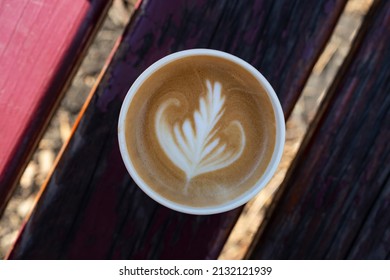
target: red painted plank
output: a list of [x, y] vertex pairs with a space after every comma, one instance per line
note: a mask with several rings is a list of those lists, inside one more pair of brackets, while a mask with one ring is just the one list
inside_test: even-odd
[[1, 0], [0, 5], [0, 149], [0, 214], [4, 207], [20, 174], [22, 169], [58, 100], [67, 82], [70, 78], [100, 20], [107, 9], [111, 1], [101, 0], [88, 1], [84, 0], [71, 1], [33, 0]]
[[[186, 215], [170, 210], [155, 203], [136, 186], [124, 168], [118, 148], [117, 133], [118, 114], [125, 94], [132, 83], [143, 70], [156, 60], [172, 52], [189, 48], [208, 47], [227, 51], [245, 59], [259, 69], [272, 81], [288, 116], [316, 60], [327, 40], [346, 2], [329, 0], [311, 1], [286, 0], [282, 1], [167, 1], [152, 0], [144, 2], [132, 20], [114, 57], [91, 100], [74, 134], [44, 190], [35, 209], [13, 248], [9, 258], [48, 259], [197, 259], [216, 258], [242, 209], [237, 209], [224, 214], [205, 216]], [[274, 20], [279, 17], [285, 20]]]
[[390, 257], [390, 147], [389, 143], [390, 135], [390, 36], [390, 1], [380, 0], [375, 2], [358, 35], [353, 48], [330, 90], [315, 120], [316, 124], [312, 128], [282, 186], [274, 210], [257, 241], [250, 258], [261, 259], [385, 259]]

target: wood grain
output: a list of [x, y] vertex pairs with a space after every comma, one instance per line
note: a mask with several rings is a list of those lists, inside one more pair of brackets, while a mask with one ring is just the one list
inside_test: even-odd
[[99, 0], [90, 1], [80, 0], [75, 1], [29, 0], [1, 0], [0, 5], [0, 150], [0, 216], [22, 171], [50, 117], [67, 83], [73, 75], [85, 49], [96, 30], [111, 1]]
[[47, 259], [216, 259], [242, 208], [218, 215], [200, 216], [182, 214], [160, 206], [145, 195], [135, 184], [127, 173], [121, 159], [117, 142], [117, 123], [120, 106], [129, 87], [140, 73], [158, 59], [172, 52], [189, 48], [206, 47], [227, 51], [245, 59], [259, 69], [272, 83], [282, 102], [286, 116], [290, 112], [315, 62], [329, 37], [346, 1], [195, 1], [149, 1], [143, 2], [130, 23], [112, 61], [96, 90], [55, 170], [44, 189], [39, 201], [10, 254], [9, 258]]
[[273, 210], [261, 232], [249, 258], [258, 259], [389, 259], [390, 249], [390, 180], [390, 147], [388, 143], [390, 136], [390, 36], [390, 1], [376, 1], [356, 39], [353, 48], [330, 90], [300, 151], [282, 186]]

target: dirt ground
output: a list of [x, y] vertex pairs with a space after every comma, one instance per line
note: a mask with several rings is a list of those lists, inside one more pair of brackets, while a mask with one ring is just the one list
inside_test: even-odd
[[[14, 241], [24, 220], [33, 207], [36, 196], [42, 184], [53, 165], [55, 158], [64, 142], [68, 139], [73, 124], [81, 108], [105, 62], [116, 40], [121, 34], [132, 13], [135, 0], [115, 0], [107, 18], [92, 45], [69, 89], [60, 105], [38, 147], [19, 182], [18, 186], [0, 221], [0, 258], [4, 257]], [[260, 224], [274, 192], [282, 181], [287, 170], [298, 149], [304, 134], [318, 107], [325, 91], [349, 50], [349, 45], [355, 34], [364, 15], [371, 4], [373, 0], [350, 0], [338, 24], [330, 42], [315, 67], [304, 91], [290, 118], [287, 123], [287, 136], [284, 154], [278, 171], [271, 182], [258, 196], [247, 204], [224, 249], [221, 254], [220, 259], [242, 259], [246, 252], [256, 230]]]

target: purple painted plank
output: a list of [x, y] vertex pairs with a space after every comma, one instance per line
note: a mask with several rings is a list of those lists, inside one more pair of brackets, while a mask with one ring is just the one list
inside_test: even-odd
[[376, 1], [365, 21], [354, 43], [354, 47], [327, 96], [320, 113], [316, 116], [315, 123], [305, 140], [303, 145], [278, 194], [279, 198], [267, 223], [262, 227], [257, 241], [249, 258], [262, 259], [382, 259], [389, 258], [390, 250], [390, 181], [390, 147], [388, 143], [390, 136], [389, 126], [390, 120], [390, 37], [385, 35], [390, 33], [390, 1]]

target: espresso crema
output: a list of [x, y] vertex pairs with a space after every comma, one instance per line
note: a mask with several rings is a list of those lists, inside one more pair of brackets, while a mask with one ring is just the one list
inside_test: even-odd
[[181, 58], [167, 64], [148, 77], [134, 95], [126, 115], [125, 130], [126, 146], [134, 168], [145, 183], [162, 196], [176, 203], [196, 207], [219, 205], [238, 197], [255, 185], [264, 173], [271, 159], [274, 150], [276, 133], [274, 111], [270, 100], [262, 85], [252, 74], [239, 65], [224, 59], [205, 55]]

